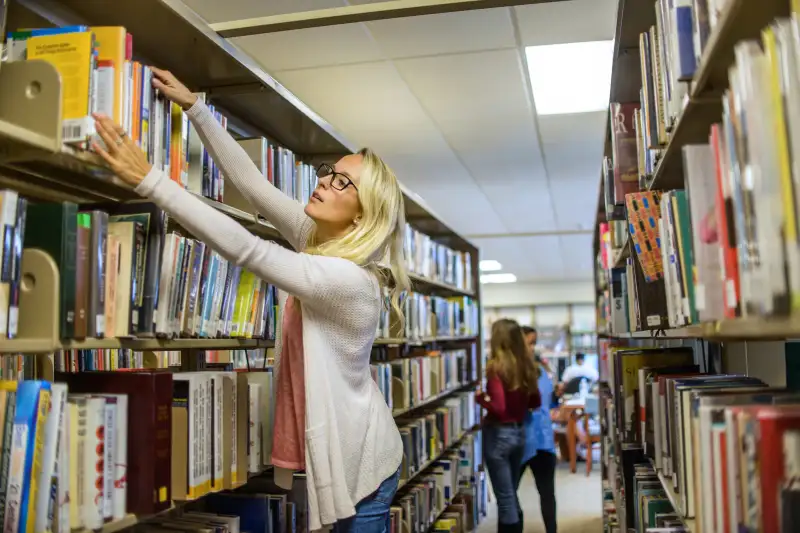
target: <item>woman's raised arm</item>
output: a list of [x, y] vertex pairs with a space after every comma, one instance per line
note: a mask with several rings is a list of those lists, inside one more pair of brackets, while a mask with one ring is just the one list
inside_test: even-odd
[[154, 75], [153, 85], [172, 101], [183, 107], [208, 151], [225, 176], [266, 220], [274, 225], [284, 238], [297, 250], [303, 248], [313, 222], [304, 212], [303, 205], [284, 194], [267, 181], [245, 151], [215, 118], [205, 104], [194, 95], [169, 72], [152, 67]]
[[364, 271], [354, 264], [343, 259], [310, 255], [286, 249], [278, 244], [259, 238], [251, 233], [234, 220], [198, 199], [171, 180], [160, 170], [152, 169], [136, 188], [136, 192], [147, 197], [164, 210], [197, 238], [203, 241], [230, 261], [250, 271], [258, 277], [299, 298], [306, 304], [322, 306], [339, 302], [344, 294], [371, 287]]

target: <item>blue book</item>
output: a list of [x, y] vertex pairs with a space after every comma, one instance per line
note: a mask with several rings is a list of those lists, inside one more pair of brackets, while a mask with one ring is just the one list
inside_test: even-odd
[[51, 383], [44, 381], [21, 381], [18, 386], [16, 398], [16, 408], [14, 420], [4, 529], [5, 533], [33, 533], [36, 515], [35, 504], [39, 490], [49, 490], [49, 487], [38, 487], [37, 477], [34, 473], [34, 465], [40, 466], [44, 447], [44, 428], [49, 410]]

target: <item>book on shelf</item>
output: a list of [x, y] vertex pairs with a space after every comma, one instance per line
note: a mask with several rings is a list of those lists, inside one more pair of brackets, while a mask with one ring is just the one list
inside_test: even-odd
[[[603, 400], [603, 454], [611, 490], [623, 491], [625, 504], [616, 503], [619, 522], [641, 531], [654, 526], [644, 507], [666, 498], [668, 503], [656, 503], [659, 512], [674, 513], [683, 524], [690, 519], [699, 532], [730, 533], [737, 531], [794, 531], [798, 525], [792, 506], [797, 494], [795, 475], [800, 429], [800, 392], [788, 389], [771, 387], [759, 379], [736, 374], [704, 374], [680, 357], [671, 362], [664, 358], [665, 349], [634, 350], [622, 347], [612, 347], [609, 354], [612, 382]], [[631, 433], [626, 417], [630, 410], [639, 408], [641, 429]], [[638, 373], [639, 380], [625, 379], [632, 373]], [[640, 398], [632, 401], [631, 392]]]
[[275, 288], [227, 261], [203, 243], [169, 229], [169, 219], [163, 211], [148, 203], [96, 205], [85, 211], [73, 203], [29, 203], [11, 190], [2, 191], [2, 209], [12, 210], [14, 223], [5, 225], [2, 254], [3, 273], [7, 283], [0, 282], [0, 321], [5, 327], [5, 338], [19, 337], [19, 281], [25, 266], [21, 259], [23, 248], [36, 248], [46, 251], [58, 266], [59, 288], [59, 331], [62, 338], [108, 338], [141, 336], [275, 338]]
[[411, 224], [407, 223], [404, 241], [404, 249], [406, 260], [406, 266], [409, 271], [430, 280], [450, 285], [467, 292], [473, 292], [475, 288], [473, 284], [472, 258], [470, 253], [456, 250], [437, 242], [427, 235], [414, 228]]
[[[643, 254], [660, 251], [662, 282], [659, 278], [646, 284], [664, 285], [666, 305], [663, 326], [674, 327], [745, 317], [792, 316], [800, 307], [800, 258], [798, 235], [797, 161], [800, 157], [800, 105], [795, 97], [800, 81], [800, 36], [798, 13], [776, 18], [753, 37], [733, 44], [726, 88], [721, 96], [709, 96], [697, 105], [716, 105], [721, 111], [718, 119], [709, 125], [706, 142], [694, 142], [670, 151], [670, 173], [681, 173], [685, 190], [647, 191], [664, 183], [652, 183], [685, 107], [683, 103], [707, 45], [720, 20], [724, 2], [680, 2], [668, 9], [663, 1], [655, 4], [657, 24], [641, 35], [639, 50], [642, 61], [642, 91], [640, 105], [637, 142], [647, 150], [637, 150], [640, 182], [636, 190], [624, 190], [624, 202], [651, 193], [652, 218], [657, 221], [656, 236], [645, 245], [637, 240], [637, 232], [629, 232], [635, 246], [632, 254], [646, 271]], [[605, 201], [606, 216], [624, 218], [635, 231], [635, 212], [619, 213], [621, 185], [608, 178], [604, 182], [607, 196], [611, 186], [615, 204]], [[614, 324], [614, 295], [603, 294], [601, 301], [607, 324]], [[646, 300], [639, 283], [622, 291], [624, 297]], [[628, 155], [612, 151], [613, 168], [628, 164]], [[630, 313], [629, 330], [646, 329], [646, 325]], [[599, 262], [607, 269], [612, 267], [603, 243]], [[612, 143], [616, 139], [612, 116]], [[625, 330], [611, 328], [615, 334]]]

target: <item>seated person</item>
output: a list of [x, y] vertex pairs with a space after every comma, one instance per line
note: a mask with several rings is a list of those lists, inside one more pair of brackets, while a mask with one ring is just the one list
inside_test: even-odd
[[575, 363], [566, 368], [563, 373], [561, 380], [563, 384], [568, 384], [577, 378], [584, 378], [588, 380], [590, 386], [600, 378], [597, 370], [585, 364], [585, 355], [582, 353], [576, 353], [575, 358]]

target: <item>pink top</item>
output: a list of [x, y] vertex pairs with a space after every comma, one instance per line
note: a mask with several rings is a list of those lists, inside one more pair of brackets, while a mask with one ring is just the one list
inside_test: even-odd
[[282, 321], [282, 348], [277, 387], [272, 454], [272, 462], [275, 466], [288, 469], [301, 470], [305, 469], [305, 400], [304, 359], [301, 309], [294, 296], [290, 296], [287, 300]]

